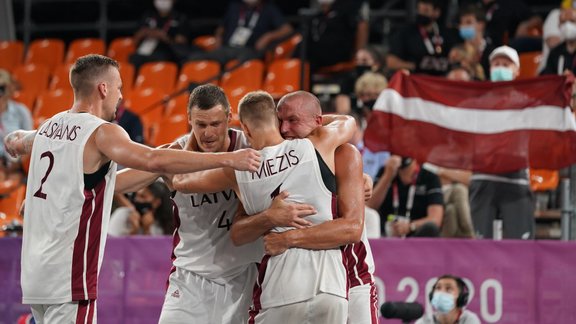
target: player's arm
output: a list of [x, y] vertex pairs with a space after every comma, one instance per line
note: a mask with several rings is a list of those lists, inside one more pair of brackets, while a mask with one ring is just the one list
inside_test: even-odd
[[336, 150], [336, 176], [338, 191], [338, 218], [315, 226], [278, 233], [267, 234], [264, 238], [265, 252], [270, 255], [277, 255], [283, 253], [286, 249], [293, 248], [318, 249], [330, 249], [360, 241], [364, 225], [364, 180], [362, 172], [362, 157], [356, 148], [349, 144], [344, 144]]
[[5, 149], [11, 156], [16, 157], [24, 155], [30, 154], [32, 150], [32, 147], [37, 131], [16, 130], [10, 133], [4, 138]]
[[[115, 188], [115, 193], [124, 193], [135, 192], [149, 185], [155, 181], [162, 176], [168, 188], [172, 189], [172, 184], [171, 180], [173, 175], [169, 174], [161, 174], [129, 168], [125, 168], [117, 173]], [[179, 143], [176, 142], [171, 144], [166, 144], [159, 147], [160, 148], [182, 149]]]
[[291, 203], [285, 200], [289, 196], [289, 192], [283, 191], [273, 199], [271, 206], [267, 209], [257, 214], [251, 215], [247, 215], [241, 202], [234, 217], [230, 235], [233, 242], [237, 247], [254, 241], [268, 232], [275, 227], [289, 227], [302, 228], [313, 225], [307, 220], [303, 218], [316, 213], [315, 207], [307, 204]]
[[[217, 168], [217, 169], [185, 174], [175, 174], [172, 179], [172, 183], [173, 189], [182, 193], [217, 192], [232, 188], [238, 193], [238, 188], [234, 171], [229, 168]], [[210, 153], [201, 153], [203, 155]]]
[[349, 142], [352, 138], [357, 129], [357, 124], [355, 120], [352, 116], [344, 115], [322, 115], [322, 121], [323, 127], [320, 127], [316, 130], [319, 131], [318, 136], [321, 136], [332, 141], [335, 147], [345, 143]]
[[206, 153], [192, 152], [181, 150], [151, 148], [131, 141], [127, 133], [120, 127], [114, 124], [104, 124], [97, 129], [95, 133], [95, 143], [98, 150], [106, 157], [127, 167], [158, 173], [185, 173], [222, 167], [231, 167], [240, 170], [256, 171], [260, 165], [260, 153], [254, 150], [250, 149], [239, 150], [234, 152], [216, 153]]

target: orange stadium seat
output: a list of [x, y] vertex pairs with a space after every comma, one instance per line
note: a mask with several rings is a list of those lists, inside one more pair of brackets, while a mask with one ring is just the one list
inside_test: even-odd
[[133, 65], [127, 62], [120, 62], [120, 74], [122, 81], [123, 86], [122, 88], [122, 92], [124, 97], [128, 96], [131, 92], [134, 86], [135, 70], [135, 69]]
[[29, 47], [26, 53], [24, 63], [29, 63], [42, 64], [47, 66], [50, 72], [57, 66], [63, 63], [64, 54], [65, 46], [64, 41], [57, 39], [39, 39], [31, 42]]
[[264, 72], [264, 63], [260, 60], [249, 60], [237, 68], [229, 72], [227, 72], [223, 75], [220, 83], [222, 88], [228, 93], [236, 89], [241, 88], [246, 92], [258, 90], [262, 87], [263, 76]]
[[139, 89], [135, 88], [129, 95], [125, 96], [125, 106], [140, 117], [144, 130], [144, 138], [147, 143], [151, 140], [153, 125], [163, 117], [164, 113], [164, 106], [161, 102], [165, 94], [161, 91], [154, 88], [143, 88]]
[[66, 89], [70, 89], [71, 87], [69, 79], [69, 72], [72, 65], [71, 63], [67, 63], [69, 64], [64, 64], [57, 66], [52, 74], [48, 88], [50, 90], [60, 89], [62, 88]]
[[558, 171], [554, 170], [536, 169], [529, 169], [530, 179], [530, 185], [533, 191], [545, 191], [554, 190], [558, 187], [559, 179], [559, 175]]
[[36, 95], [48, 88], [48, 84], [50, 75], [49, 69], [45, 65], [39, 64], [34, 64], [30, 63], [28, 64], [22, 65], [15, 68], [13, 74], [13, 78], [19, 83], [21, 91]]
[[187, 106], [190, 94], [187, 92], [184, 93], [172, 99], [168, 102], [164, 116], [167, 117], [174, 115], [187, 115]]
[[[282, 59], [273, 61], [269, 67], [268, 72], [264, 81], [263, 89], [271, 94], [276, 99], [277, 99], [288, 93], [300, 89], [301, 71], [301, 61], [298, 59]], [[306, 90], [308, 86], [308, 81], [306, 78], [304, 86]], [[308, 76], [308, 71], [304, 74]], [[306, 65], [306, 69], [308, 70], [308, 65]]]
[[46, 90], [40, 94], [37, 98], [35, 106], [33, 110], [33, 115], [35, 126], [38, 127], [43, 121], [59, 112], [70, 109], [73, 105], [74, 97], [71, 88], [67, 89]]
[[147, 88], [151, 87], [162, 91], [167, 94], [174, 90], [177, 77], [178, 68], [176, 64], [172, 62], [149, 62], [141, 66], [133, 88]]
[[12, 72], [15, 67], [21, 65], [23, 60], [24, 47], [22, 41], [0, 41], [0, 68]]
[[189, 131], [189, 125], [187, 115], [179, 114], [174, 114], [174, 115], [165, 117], [160, 120], [154, 127], [153, 136], [151, 143], [155, 147], [163, 144], [170, 143], [181, 136], [187, 134]]
[[230, 110], [232, 117], [229, 123], [230, 126], [239, 128], [240, 124], [238, 114], [238, 106], [239, 102], [244, 95], [250, 91], [247, 91], [243, 88], [237, 88], [235, 89], [230, 91], [226, 91], [226, 94], [228, 98], [230, 104], [231, 110]]
[[196, 37], [193, 41], [193, 44], [199, 47], [205, 51], [210, 51], [215, 49], [216, 45], [216, 39], [214, 36], [210, 35], [202, 35], [204, 36], [200, 36]]
[[198, 61], [192, 61], [185, 63], [181, 70], [180, 74], [178, 78], [177, 89], [180, 89], [187, 86], [192, 82], [201, 83], [209, 79], [216, 78], [209, 83], [217, 85], [219, 81], [217, 77], [220, 72], [220, 65], [217, 61], [203, 60]]
[[12, 99], [15, 101], [19, 102], [23, 104], [24, 104], [31, 112], [33, 108], [36, 100], [36, 94], [32, 92], [21, 91], [17, 91], [13, 94]]
[[302, 35], [297, 33], [285, 40], [276, 45], [274, 49], [267, 56], [267, 63], [270, 63], [275, 60], [280, 59], [286, 59], [291, 58], [295, 50], [298, 45], [302, 40]]
[[114, 39], [109, 45], [107, 53], [107, 57], [108, 56], [120, 62], [128, 62], [129, 57], [134, 53], [136, 49], [135, 46], [134, 41], [132, 37], [120, 37]]
[[105, 44], [103, 40], [98, 38], [80, 38], [75, 40], [71, 42], [66, 53], [64, 63], [74, 63], [75, 60], [80, 57], [89, 54], [96, 54], [105, 55]]
[[532, 78], [538, 76], [538, 68], [540, 63], [542, 59], [542, 52], [538, 51], [533, 52], [525, 52], [519, 54], [520, 64], [520, 69], [518, 79], [523, 79]]

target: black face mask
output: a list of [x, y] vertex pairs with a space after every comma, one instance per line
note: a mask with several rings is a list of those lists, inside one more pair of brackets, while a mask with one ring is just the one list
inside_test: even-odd
[[431, 17], [419, 14], [417, 14], [416, 19], [416, 24], [420, 26], [426, 26], [430, 24], [435, 21]]
[[147, 202], [140, 202], [132, 201], [133, 204], [136, 209], [141, 215], [151, 210], [152, 208], [152, 204]]
[[363, 107], [369, 109], [369, 110], [373, 110], [373, 107], [376, 101], [377, 100], [368, 100], [370, 101], [363, 102]]
[[363, 75], [363, 74], [372, 70], [372, 67], [369, 65], [357, 65], [355, 68], [356, 75], [359, 77]]
[[0, 85], [0, 97], [4, 96], [6, 93], [6, 85]]

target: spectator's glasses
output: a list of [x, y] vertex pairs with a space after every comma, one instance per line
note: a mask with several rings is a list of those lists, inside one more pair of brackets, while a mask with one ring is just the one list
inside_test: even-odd
[[0, 85], [0, 97], [4, 96], [6, 94], [6, 90], [7, 86], [4, 84], [2, 85]]

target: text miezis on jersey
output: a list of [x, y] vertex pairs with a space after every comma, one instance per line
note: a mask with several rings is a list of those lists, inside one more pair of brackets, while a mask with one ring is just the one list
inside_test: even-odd
[[268, 177], [284, 171], [291, 167], [295, 166], [300, 162], [300, 158], [295, 155], [295, 150], [290, 150], [290, 151], [279, 156], [274, 157], [269, 159], [263, 160], [262, 164], [258, 172], [252, 172], [252, 179], [258, 178], [259, 179]]

